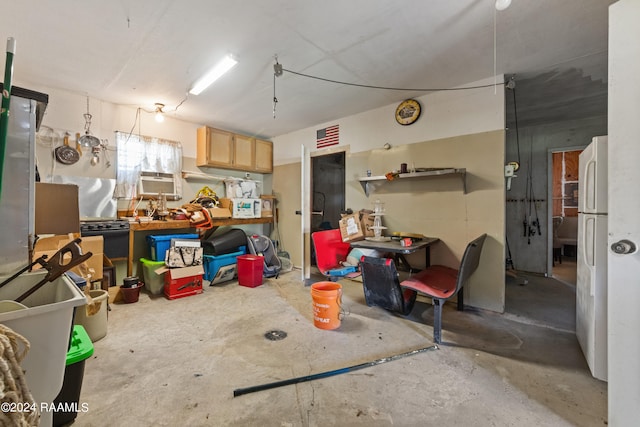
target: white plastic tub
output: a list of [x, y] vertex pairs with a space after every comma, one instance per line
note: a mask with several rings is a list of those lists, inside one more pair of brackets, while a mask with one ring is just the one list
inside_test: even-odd
[[[85, 296], [70, 279], [64, 275], [50, 283], [46, 283], [22, 302], [28, 308], [8, 312], [0, 313], [0, 322], [26, 338], [32, 345], [21, 365], [26, 373], [26, 379], [37, 404], [53, 402], [62, 387], [74, 308], [86, 304]], [[23, 274], [0, 289], [0, 300], [13, 300], [44, 278], [46, 271], [38, 271]], [[51, 425], [52, 413], [42, 413], [41, 426]]]
[[84, 305], [76, 309], [74, 320], [74, 325], [82, 325], [86, 331], [91, 341], [95, 342], [101, 339], [107, 335], [107, 328], [108, 292], [104, 290], [91, 290], [89, 293], [95, 304], [100, 304], [99, 310], [95, 313], [91, 315], [87, 315], [87, 305]]

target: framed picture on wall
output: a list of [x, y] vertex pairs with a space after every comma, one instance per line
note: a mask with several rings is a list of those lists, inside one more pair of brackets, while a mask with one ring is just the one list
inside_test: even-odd
[[261, 195], [260, 198], [262, 199], [261, 214], [262, 217], [271, 217], [275, 216], [275, 202], [276, 200], [274, 195]]

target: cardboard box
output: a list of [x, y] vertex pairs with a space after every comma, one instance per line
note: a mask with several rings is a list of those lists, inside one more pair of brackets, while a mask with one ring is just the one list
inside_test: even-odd
[[257, 198], [245, 199], [235, 198], [237, 199], [231, 199], [231, 209], [233, 218], [261, 218], [262, 203], [261, 199]]
[[229, 210], [230, 213], [231, 211], [231, 199], [229, 198], [219, 198], [219, 208], [221, 208]]
[[359, 213], [353, 213], [355, 214], [344, 215], [339, 221], [339, 226], [343, 243], [344, 242], [350, 242], [362, 240], [365, 238], [362, 227], [359, 216]]
[[165, 280], [164, 293], [168, 299], [174, 299], [202, 293], [203, 292], [202, 285], [204, 270], [203, 265], [180, 268], [169, 268], [156, 270], [156, 273], [160, 274], [164, 273]]
[[228, 198], [260, 198], [260, 188], [257, 182], [253, 180], [230, 177], [224, 180], [225, 184], [225, 196]]
[[[75, 267], [70, 270], [91, 282], [102, 280], [103, 276], [103, 262], [104, 257], [103, 250], [103, 236], [84, 236], [80, 244], [83, 253], [91, 252], [92, 256], [83, 263]], [[34, 260], [45, 254], [50, 257], [76, 237], [72, 234], [70, 235], [56, 235], [49, 237], [38, 239], [35, 245], [33, 256]], [[33, 269], [41, 268], [40, 264], [35, 264]]]
[[368, 210], [360, 210], [359, 214], [360, 216], [360, 221], [364, 236], [367, 237], [374, 237], [374, 230], [371, 228], [374, 224], [375, 217], [372, 215], [374, 211]]
[[216, 218], [221, 219], [231, 218], [232, 214], [228, 206], [226, 208], [224, 207], [220, 207], [208, 208], [211, 218]]
[[58, 184], [37, 182], [35, 186], [35, 234], [40, 235], [47, 234], [64, 235], [68, 233], [79, 233], [80, 229], [78, 191], [78, 186], [73, 184]]
[[120, 286], [115, 286], [108, 288], [108, 295], [109, 295], [108, 299], [109, 303], [114, 303], [119, 302], [123, 300], [123, 297], [120, 288]]

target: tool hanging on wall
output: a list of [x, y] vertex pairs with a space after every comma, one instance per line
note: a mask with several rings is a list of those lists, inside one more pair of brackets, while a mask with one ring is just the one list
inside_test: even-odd
[[[531, 138], [529, 148], [529, 157], [525, 188], [523, 228], [523, 236], [527, 238], [527, 243], [531, 245], [531, 236], [537, 235], [542, 235], [537, 208], [538, 201], [535, 197], [533, 189], [533, 141]], [[510, 162], [505, 166], [505, 176], [507, 179], [507, 190], [510, 190], [511, 178], [515, 176], [514, 172], [518, 170], [520, 165], [520, 147], [517, 110], [515, 77], [513, 75], [505, 86], [512, 91], [513, 100], [517, 150], [518, 161]]]
[[[531, 245], [531, 236], [535, 236], [537, 231], [537, 235], [542, 235], [541, 230], [536, 201], [533, 189], [533, 178], [532, 174], [533, 166], [533, 140], [530, 141], [529, 161], [525, 194], [525, 201], [528, 205], [528, 212], [525, 212], [525, 218], [523, 222], [524, 230], [524, 237], [527, 237], [527, 243]], [[532, 214], [535, 214], [535, 219], [532, 218]]]

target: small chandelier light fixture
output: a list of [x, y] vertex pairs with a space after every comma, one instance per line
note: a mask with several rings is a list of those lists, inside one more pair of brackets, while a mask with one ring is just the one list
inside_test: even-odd
[[163, 109], [165, 105], [161, 103], [155, 103], [155, 118], [156, 122], [160, 123], [164, 122], [165, 116], [164, 118], [164, 113]]

